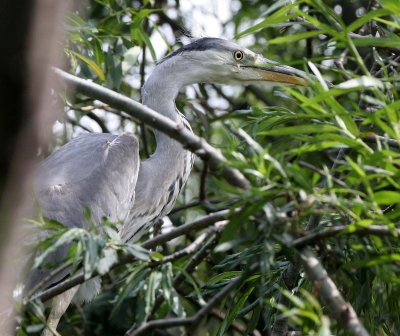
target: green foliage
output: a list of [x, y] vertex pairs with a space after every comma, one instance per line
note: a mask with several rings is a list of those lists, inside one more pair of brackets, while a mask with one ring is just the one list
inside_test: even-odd
[[[400, 335], [400, 250], [395, 229], [400, 229], [400, 109], [399, 86], [400, 9], [397, 1], [333, 1], [303, 0], [295, 1], [239, 1], [240, 9], [234, 12], [230, 24], [239, 42], [252, 36], [250, 48], [270, 58], [308, 71], [312, 82], [308, 88], [287, 87], [270, 90], [253, 86], [237, 91], [225, 91], [210, 85], [195, 87], [192, 100], [178, 95], [177, 105], [187, 116], [195, 132], [223, 151], [230, 165], [240, 170], [251, 182], [251, 189], [243, 191], [230, 185], [215, 172], [207, 174], [204, 182], [203, 163], [197, 161], [191, 177], [176, 206], [194, 203], [189, 209], [176, 211], [169, 216], [175, 226], [219, 209], [232, 209], [232, 213], [215, 249], [192, 271], [184, 270], [191, 257], [184, 255], [169, 261], [166, 257], [188, 246], [203, 232], [192, 232], [151, 252], [137, 246], [122, 244], [113, 226], [106, 226], [103, 232], [79, 229], [67, 229], [51, 222], [44, 229], [55, 231], [40, 244], [43, 253], [36, 259], [35, 266], [41, 264], [47, 255], [61, 245], [72, 244], [67, 259], [76, 269], [82, 264], [87, 278], [95, 271], [104, 274], [102, 294], [83, 307], [71, 307], [59, 329], [69, 335], [121, 335], [133, 325], [138, 327], [149, 320], [193, 315], [228, 284], [239, 276], [243, 276], [241, 283], [204, 318], [199, 325], [187, 330], [188, 334], [233, 335], [250, 334], [255, 330], [267, 335], [277, 319], [289, 318], [289, 328], [311, 335], [348, 335], [347, 331], [330, 315], [317, 285], [309, 282], [305, 273], [289, 289], [283, 280], [291, 262], [296, 261], [299, 252], [291, 245], [297, 237], [307, 235], [305, 228], [311, 217], [319, 219], [318, 232], [345, 225], [348, 233], [318, 240], [315, 246], [320, 260], [344, 297], [350, 303], [371, 335]], [[65, 49], [71, 72], [138, 99], [140, 84], [150, 69], [158, 48], [153, 37], [159, 33], [165, 42], [165, 50], [172, 49], [166, 26], [178, 36], [180, 25], [186, 21], [178, 6], [176, 19], [157, 2], [147, 1], [144, 6], [115, 0], [90, 2], [86, 20], [80, 11], [68, 16]], [[88, 111], [94, 111], [107, 125], [108, 110], [78, 93], [67, 97], [67, 112], [73, 122], [66, 126], [75, 133]], [[34, 301], [25, 315], [20, 335], [36, 334], [43, 325], [44, 313], [42, 303]], [[147, 132], [132, 125], [132, 120], [122, 112], [114, 111], [118, 119], [118, 132], [133, 128], [141, 139], [142, 157], [155, 146]], [[393, 231], [393, 236], [357, 235], [357, 229], [378, 225]], [[113, 267], [125, 255], [132, 255], [136, 261], [117, 268]], [[224, 108], [215, 108], [215, 95], [225, 100]], [[185, 333], [182, 328], [165, 330], [170, 334]], [[178, 273], [183, 279], [179, 285], [173, 285]], [[280, 296], [287, 298], [287, 305], [280, 304]]]

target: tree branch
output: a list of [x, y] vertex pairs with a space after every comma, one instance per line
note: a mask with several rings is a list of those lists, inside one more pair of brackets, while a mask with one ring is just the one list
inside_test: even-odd
[[345, 301], [335, 284], [329, 276], [327, 272], [310, 248], [306, 248], [301, 251], [302, 258], [301, 259], [306, 273], [309, 278], [319, 290], [319, 294], [323, 298], [327, 305], [331, 314], [341, 326], [351, 332], [352, 335], [359, 336], [368, 336], [369, 334], [359, 320], [351, 304]]
[[[301, 262], [298, 257], [294, 259], [294, 260], [284, 272], [282, 276], [283, 281], [286, 286], [290, 291], [295, 287], [298, 280], [301, 267]], [[271, 336], [279, 336], [286, 335], [288, 331], [288, 327], [287, 318], [282, 318], [284, 319], [275, 320], [271, 330]], [[310, 216], [304, 231], [309, 232], [317, 228], [319, 224], [320, 220], [320, 216], [314, 214]], [[339, 160], [341, 160], [345, 153], [343, 149], [340, 149], [332, 165], [331, 169], [334, 170]], [[281, 294], [279, 298], [279, 304], [286, 306], [290, 305], [289, 299], [285, 296]], [[327, 179], [325, 175], [324, 178], [318, 185], [321, 187], [325, 187], [327, 183]]]
[[[214, 231], [212, 235], [196, 254], [194, 255], [184, 267], [184, 271], [180, 271], [174, 278], [172, 282], [173, 287], [175, 288], [179, 287], [182, 282], [183, 282], [185, 278], [184, 274], [191, 274], [195, 269], [210, 253], [214, 249], [218, 242], [220, 237], [220, 233], [217, 228], [217, 231], [213, 230]], [[161, 294], [156, 299], [153, 307], [152, 316], [153, 316], [155, 312], [154, 307], [160, 307], [164, 300], [164, 298]]]
[[[207, 227], [217, 222], [227, 218], [230, 210], [221, 210], [221, 211], [205, 216], [193, 222], [181, 226], [171, 231], [144, 242], [141, 246], [144, 248], [149, 249], [153, 248], [188, 232], [196, 229], [197, 230]], [[29, 298], [24, 298], [23, 304], [27, 304], [29, 300], [39, 300], [46, 301], [63, 292], [90, 279], [85, 279], [83, 270], [81, 270], [65, 280], [54, 286]], [[113, 269], [136, 260], [132, 255], [128, 255], [120, 259], [118, 263], [112, 265], [110, 269]], [[97, 272], [92, 272], [91, 278], [98, 276]]]
[[230, 210], [226, 209], [228, 210], [223, 210], [213, 213], [206, 215], [195, 221], [191, 223], [185, 224], [174, 229], [164, 234], [160, 235], [145, 242], [142, 245], [143, 248], [150, 249], [169, 241], [175, 238], [188, 232], [196, 229], [197, 230], [207, 227], [219, 221], [223, 220], [227, 218]]
[[146, 124], [168, 135], [182, 144], [186, 148], [208, 162], [210, 168], [221, 173], [222, 176], [231, 184], [240, 188], [249, 189], [249, 183], [245, 177], [237, 170], [227, 166], [227, 161], [220, 151], [214, 148], [203, 139], [197, 136], [183, 126], [183, 124], [177, 124], [170, 119], [147, 107], [125, 96], [103, 87], [95, 83], [80, 78], [67, 73], [59, 69], [54, 69], [55, 73], [67, 83], [76, 87], [76, 90], [83, 94], [99, 100], [115, 108], [123, 111], [136, 118]]

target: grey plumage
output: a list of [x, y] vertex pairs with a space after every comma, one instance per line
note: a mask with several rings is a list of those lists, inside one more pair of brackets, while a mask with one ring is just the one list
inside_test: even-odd
[[36, 196], [44, 216], [58, 221], [69, 227], [86, 227], [87, 225], [84, 215], [84, 206], [89, 207], [94, 223], [100, 223], [103, 216], [114, 222], [124, 222], [134, 203], [135, 189], [139, 165], [139, 147], [137, 139], [131, 134], [123, 134], [119, 136], [108, 134], [85, 134], [74, 139], [43, 161], [38, 174], [35, 185]]
[[[188, 178], [193, 164], [193, 154], [184, 149], [182, 145], [160, 131], [154, 131], [157, 144], [156, 152], [147, 160], [140, 162], [138, 142], [133, 135], [87, 134], [74, 139], [46, 159], [41, 166], [35, 186], [36, 198], [45, 216], [57, 220], [70, 227], [86, 227], [83, 210], [86, 205], [91, 211], [94, 223], [100, 226], [103, 216], [114, 222], [121, 222], [120, 236], [126, 241], [135, 241], [159, 218], [169, 213]], [[206, 38], [197, 40], [165, 57], [156, 67], [146, 82], [142, 90], [143, 104], [186, 128], [190, 129], [188, 122], [175, 108], [175, 99], [180, 89], [187, 85], [202, 82], [210, 83], [241, 84], [260, 82], [273, 82], [304, 85], [303, 73], [301, 71], [274, 63], [233, 42], [215, 38]], [[63, 307], [58, 314], [51, 315], [55, 326], [75, 292], [71, 291], [65, 298], [60, 295], [55, 303]], [[98, 288], [92, 285], [92, 289], [85, 288], [84, 295], [88, 299]], [[59, 259], [65, 253], [65, 249], [60, 251], [52, 258]], [[38, 279], [44, 275], [36, 273]]]

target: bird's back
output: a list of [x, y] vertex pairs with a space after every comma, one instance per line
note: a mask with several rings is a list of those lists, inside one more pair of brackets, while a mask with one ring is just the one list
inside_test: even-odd
[[139, 164], [138, 144], [136, 139], [133, 135], [125, 134], [119, 136], [101, 133], [103, 134], [85, 134], [74, 139], [43, 161], [39, 169], [35, 184], [35, 195], [44, 216], [56, 220], [69, 227], [86, 227], [87, 223], [84, 214], [85, 206], [89, 209], [94, 223], [99, 225], [103, 217], [107, 217], [112, 222], [124, 221], [128, 212], [134, 201], [134, 190], [138, 174]]
[[[71, 227], [87, 228], [89, 224], [85, 212], [85, 208], [89, 209], [92, 223], [100, 227], [103, 219], [106, 218], [114, 223], [123, 223], [128, 215], [129, 210], [133, 205], [135, 197], [135, 189], [139, 167], [139, 146], [136, 138], [130, 134], [118, 135], [104, 134], [84, 134], [74, 139], [55, 152], [43, 161], [38, 170], [34, 185], [35, 198], [44, 217], [55, 220], [66, 226]], [[39, 268], [29, 274], [28, 288], [33, 286], [43, 279], [50, 271], [45, 268]], [[47, 258], [45, 263], [57, 264], [63, 260], [70, 246], [62, 246]], [[66, 270], [48, 284], [56, 283], [70, 272]], [[90, 297], [87, 292], [82, 294], [86, 297]]]

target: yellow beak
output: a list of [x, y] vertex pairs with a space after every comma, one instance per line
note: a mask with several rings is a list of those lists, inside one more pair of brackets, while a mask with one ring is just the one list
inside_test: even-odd
[[284, 84], [298, 85], [303, 86], [307, 86], [309, 82], [308, 81], [304, 72], [300, 70], [290, 67], [291, 66], [279, 65], [278, 63], [274, 62], [262, 57], [258, 57], [254, 63], [250, 65], [245, 65], [243, 66], [255, 69], [260, 77], [260, 81], [273, 82]]

